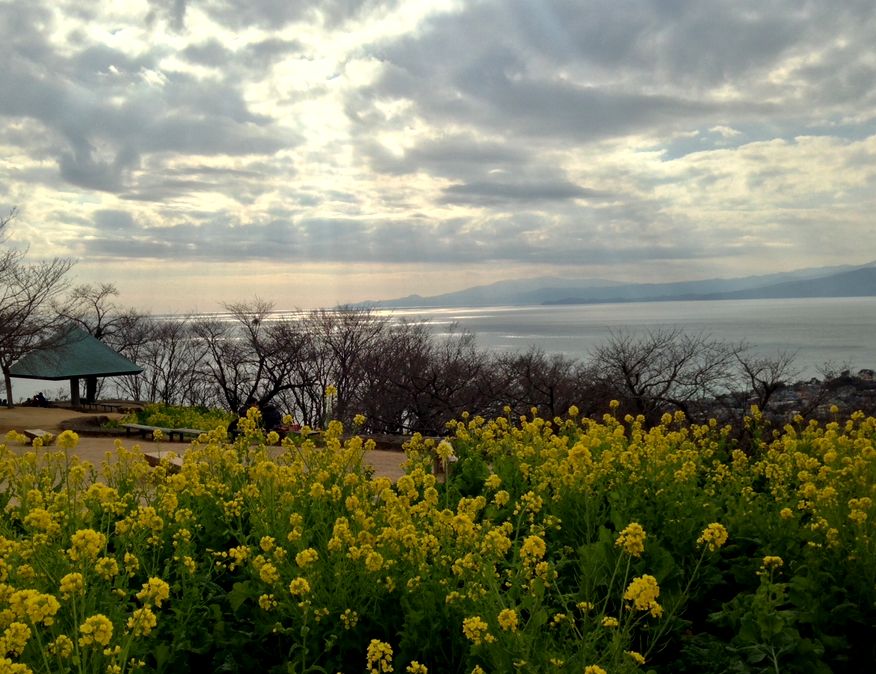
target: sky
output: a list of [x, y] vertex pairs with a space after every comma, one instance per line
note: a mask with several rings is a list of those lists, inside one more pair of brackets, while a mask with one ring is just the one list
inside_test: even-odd
[[0, 0], [0, 214], [19, 208], [6, 245], [29, 246], [30, 257], [74, 256], [73, 283], [115, 283], [120, 303], [154, 311], [210, 311], [257, 296], [283, 308], [304, 308], [449, 291], [505, 279], [550, 275], [650, 282], [755, 274], [817, 266], [867, 263], [876, 258], [876, 7], [872, 0], [494, 0], [166, 0], [136, 1]]

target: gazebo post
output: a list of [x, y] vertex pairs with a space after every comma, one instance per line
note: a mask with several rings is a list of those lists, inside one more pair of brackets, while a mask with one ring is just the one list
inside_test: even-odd
[[97, 376], [89, 376], [85, 378], [86, 384], [86, 394], [85, 399], [87, 403], [92, 403], [96, 400], [97, 384]]
[[71, 402], [71, 406], [78, 407], [81, 405], [79, 385], [79, 378], [71, 378], [70, 381]]

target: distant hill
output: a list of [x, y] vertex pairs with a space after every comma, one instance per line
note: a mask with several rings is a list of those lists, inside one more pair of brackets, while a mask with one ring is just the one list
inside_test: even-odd
[[435, 296], [425, 297], [418, 295], [411, 295], [403, 298], [369, 303], [377, 306], [391, 308], [414, 307], [490, 306], [499, 305], [525, 305], [540, 304], [553, 300], [559, 300], [586, 290], [622, 286], [622, 283], [600, 279], [565, 279], [557, 277], [540, 277], [529, 279], [507, 280]]
[[876, 266], [863, 268], [819, 278], [785, 282], [749, 290], [722, 293], [714, 296], [707, 296], [702, 299], [746, 299], [844, 297], [876, 296]]
[[547, 304], [570, 304], [611, 302], [709, 300], [803, 298], [847, 297], [876, 296], [876, 266], [870, 265], [836, 273], [831, 273], [811, 278], [796, 279], [755, 285], [751, 287], [732, 290], [728, 289], [716, 292], [710, 292], [697, 283], [667, 284], [660, 289], [666, 292], [654, 295], [637, 295], [635, 287], [629, 286], [622, 288], [623, 292], [610, 297], [595, 299], [588, 297], [571, 297]]
[[763, 298], [866, 296], [876, 295], [876, 261], [867, 265], [814, 268], [763, 275], [724, 279], [718, 278], [671, 283], [641, 284], [624, 283], [602, 279], [567, 279], [552, 277], [504, 281], [434, 296], [425, 297], [418, 295], [366, 304], [388, 308], [440, 307], [560, 304], [581, 304], [684, 300], [754, 299]]

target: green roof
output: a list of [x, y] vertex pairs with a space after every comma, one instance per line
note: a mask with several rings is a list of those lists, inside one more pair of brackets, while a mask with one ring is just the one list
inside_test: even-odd
[[49, 346], [33, 351], [14, 364], [9, 370], [12, 377], [35, 379], [58, 380], [94, 376], [100, 377], [139, 374], [143, 369], [78, 327], [70, 327], [59, 335]]

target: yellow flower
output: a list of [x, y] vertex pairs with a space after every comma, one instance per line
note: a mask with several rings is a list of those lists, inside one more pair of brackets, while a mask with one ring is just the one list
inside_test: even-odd
[[587, 665], [584, 670], [584, 674], [607, 674], [606, 670], [601, 667], [597, 665]]
[[74, 595], [78, 595], [83, 593], [85, 585], [83, 575], [80, 573], [69, 573], [62, 577], [60, 581], [60, 591], [63, 598], [67, 599]]
[[493, 500], [496, 505], [500, 508], [504, 506], [509, 502], [510, 498], [510, 494], [505, 490], [499, 490], [495, 495]]
[[34, 507], [30, 511], [23, 520], [25, 525], [44, 532], [51, 536], [57, 535], [60, 531], [61, 527], [51, 513], [42, 507]]
[[157, 617], [147, 605], [146, 607], [135, 609], [127, 622], [127, 628], [131, 631], [134, 636], [147, 636], [157, 624]]
[[698, 544], [708, 546], [709, 551], [715, 551], [724, 545], [728, 538], [728, 533], [725, 527], [718, 523], [710, 523], [703, 531], [697, 541]]
[[530, 535], [524, 539], [520, 552], [521, 558], [526, 562], [531, 562], [543, 558], [546, 552], [546, 545], [543, 539], [536, 535]]
[[351, 629], [357, 625], [358, 619], [358, 613], [348, 608], [342, 613], [340, 617], [343, 627], [347, 630]]
[[634, 578], [629, 585], [624, 594], [624, 599], [631, 602], [634, 609], [641, 611], [650, 611], [652, 616], [659, 617], [662, 613], [662, 609], [656, 600], [660, 593], [660, 590], [656, 580], [653, 576], [647, 574], [642, 576]]
[[275, 608], [278, 604], [273, 594], [262, 594], [259, 598], [258, 602], [260, 607], [265, 611], [269, 611]]
[[428, 670], [426, 666], [422, 664], [415, 660], [414, 660], [409, 663], [405, 671], [409, 674], [428, 674]]
[[325, 393], [324, 394], [326, 398], [331, 398], [337, 395], [338, 390], [336, 386], [332, 385], [328, 385], [325, 389]]
[[309, 593], [311, 589], [307, 580], [301, 577], [298, 577], [290, 582], [289, 591], [293, 596], [301, 596]]
[[454, 450], [452, 444], [445, 439], [439, 443], [435, 450], [436, 455], [445, 463], [455, 456]]
[[389, 644], [372, 638], [367, 649], [367, 672], [371, 673], [393, 672], [392, 663], [393, 651]]
[[638, 665], [643, 665], [646, 661], [643, 655], [636, 651], [628, 650], [624, 652]]
[[1, 654], [11, 653], [15, 655], [20, 655], [23, 651], [32, 634], [30, 628], [22, 622], [12, 622], [6, 629], [0, 639], [0, 649], [4, 652]]
[[503, 609], [498, 615], [497, 619], [500, 627], [505, 631], [516, 632], [518, 628], [518, 617], [516, 611], [512, 609]]
[[33, 625], [43, 624], [50, 627], [54, 622], [54, 617], [60, 609], [60, 604], [53, 595], [41, 593], [33, 589], [24, 589], [12, 593], [9, 597], [9, 606], [14, 616], [21, 620], [29, 620]]
[[102, 550], [105, 548], [107, 540], [105, 535], [92, 529], [80, 529], [74, 533], [71, 539], [71, 547], [66, 551], [72, 561], [78, 561], [82, 560], [86, 561], [96, 559]]
[[130, 577], [132, 577], [139, 571], [140, 565], [138, 558], [132, 553], [126, 552], [124, 556], [123, 560], [127, 575]]
[[119, 574], [119, 566], [116, 560], [111, 557], [103, 557], [96, 562], [95, 569], [98, 575], [105, 580], [110, 581], [117, 575]]
[[486, 488], [493, 490], [497, 489], [501, 486], [502, 482], [501, 478], [497, 475], [493, 473], [486, 479], [484, 484]]
[[61, 658], [68, 658], [73, 654], [74, 645], [71, 639], [66, 635], [62, 634], [48, 644], [48, 649], [49, 653]]
[[183, 566], [189, 574], [193, 574], [196, 572], [197, 566], [195, 561], [191, 556], [185, 555], [182, 560], [182, 564]]
[[379, 553], [375, 551], [370, 551], [365, 558], [365, 565], [366, 569], [372, 572], [380, 571], [383, 568], [384, 560], [383, 556]]
[[762, 561], [762, 565], [764, 569], [768, 569], [779, 568], [783, 566], [784, 562], [782, 558], [778, 556], [765, 556]]
[[603, 617], [601, 622], [602, 626], [610, 629], [612, 628], [616, 628], [619, 626], [619, 622], [615, 617], [608, 616]]
[[78, 445], [79, 437], [74, 431], [66, 430], [57, 435], [56, 442], [57, 446], [64, 450], [69, 450], [73, 449]]
[[646, 534], [642, 526], [636, 522], [632, 522], [623, 529], [616, 540], [615, 545], [622, 548], [627, 554], [633, 557], [640, 557], [644, 550], [644, 543]]
[[489, 627], [485, 621], [479, 616], [473, 616], [464, 619], [462, 627], [463, 633], [474, 645], [479, 645], [485, 642], [490, 643], [496, 639], [489, 633]]
[[83, 647], [94, 644], [102, 646], [106, 646], [110, 643], [113, 633], [113, 624], [104, 614], [96, 614], [86, 619], [79, 629], [81, 635], [79, 639], [79, 645]]
[[353, 422], [356, 426], [360, 427], [364, 425], [366, 421], [366, 416], [360, 413], [354, 416]]
[[299, 567], [303, 568], [319, 560], [319, 554], [314, 548], [308, 548], [298, 553], [295, 558], [296, 563]]
[[169, 599], [169, 585], [162, 579], [155, 577], [151, 577], [147, 582], [142, 585], [141, 591], [136, 594], [137, 599], [146, 605], [153, 603], [156, 607], [160, 608], [163, 601]]
[[280, 580], [280, 575], [275, 565], [269, 562], [265, 562], [259, 570], [260, 579], [267, 584], [272, 584]]

